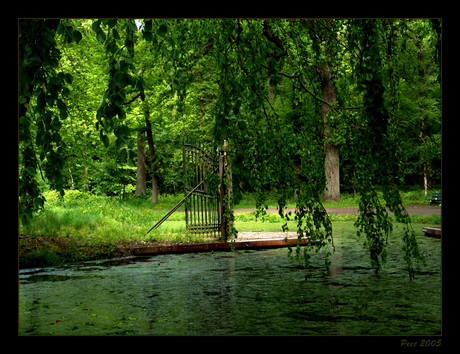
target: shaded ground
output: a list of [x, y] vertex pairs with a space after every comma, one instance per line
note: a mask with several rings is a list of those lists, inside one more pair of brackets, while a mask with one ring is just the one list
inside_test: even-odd
[[[120, 240], [115, 243], [94, 245], [83, 242], [76, 242], [74, 238], [63, 236], [50, 237], [48, 236], [31, 237], [26, 235], [19, 235], [18, 248], [19, 268], [41, 267], [48, 265], [59, 265], [80, 262], [93, 259], [98, 259], [113, 258], [131, 256], [133, 248], [152, 246], [186, 244], [191, 244], [194, 242], [153, 241], [139, 240]], [[212, 242], [211, 238], [208, 242]]]

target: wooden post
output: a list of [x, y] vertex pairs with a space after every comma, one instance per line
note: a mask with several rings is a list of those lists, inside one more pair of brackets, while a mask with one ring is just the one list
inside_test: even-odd
[[[227, 179], [226, 190], [228, 198], [228, 203], [227, 207], [230, 212], [232, 207], [231, 204], [231, 199], [233, 190], [232, 183], [232, 177], [231, 166], [229, 157], [228, 152], [228, 143], [225, 139], [224, 144], [225, 148], [226, 146], [225, 162], [224, 166]], [[227, 238], [232, 234], [233, 222], [234, 221], [227, 220], [227, 224], [226, 227], [227, 235], [226, 233]]]
[[227, 229], [225, 220], [224, 215], [225, 210], [224, 206], [225, 186], [223, 182], [224, 174], [224, 168], [225, 160], [224, 156], [226, 148], [225, 141], [224, 142], [224, 146], [218, 148], [219, 154], [219, 177], [220, 181], [219, 188], [219, 198], [218, 217], [219, 225], [220, 223], [221, 239], [225, 242], [227, 239]]
[[[231, 197], [232, 187], [231, 183], [232, 179], [227, 151], [228, 151], [228, 141], [224, 139], [224, 145], [218, 148], [219, 154], [219, 177], [221, 182], [219, 186], [219, 207], [218, 209], [219, 221], [221, 229], [221, 239], [226, 242], [232, 226], [224, 215], [225, 211], [224, 198], [227, 193], [228, 198], [228, 202], [227, 209], [231, 209], [230, 199]], [[227, 178], [227, 183], [224, 183], [224, 178]]]

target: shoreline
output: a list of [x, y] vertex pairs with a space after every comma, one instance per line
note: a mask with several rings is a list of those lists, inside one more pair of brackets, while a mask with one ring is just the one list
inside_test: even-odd
[[[84, 237], [65, 236], [61, 235], [55, 236], [38, 235], [34, 236], [18, 234], [18, 269], [38, 267], [55, 266], [78, 263], [85, 261], [107, 259], [122, 257], [134, 256], [134, 250], [143, 247], [155, 247], [164, 246], [168, 247], [211, 243], [218, 241], [210, 238], [193, 241], [147, 240], [133, 237], [128, 239], [110, 240], [100, 239], [96, 240]], [[294, 237], [297, 232], [257, 231], [240, 231], [237, 240], [248, 240], [260, 238], [283, 237]], [[409, 215], [441, 215], [441, 208], [424, 205], [406, 205]], [[357, 213], [358, 207], [327, 207], [328, 213], [335, 215], [348, 215]], [[251, 212], [255, 209], [235, 209], [235, 213]], [[277, 208], [268, 208], [266, 213], [278, 213]], [[431, 226], [430, 222], [425, 222], [422, 226]], [[418, 224], [421, 222], [414, 219], [413, 224]], [[342, 220], [337, 222], [355, 222]]]

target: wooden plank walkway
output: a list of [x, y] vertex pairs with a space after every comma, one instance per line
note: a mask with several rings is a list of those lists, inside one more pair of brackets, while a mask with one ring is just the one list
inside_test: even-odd
[[[215, 251], [230, 251], [232, 247], [232, 243], [230, 242], [214, 242], [212, 243], [191, 244], [183, 245], [153, 246], [147, 247], [142, 247], [133, 249], [133, 255], [150, 255], [174, 253], [181, 253]], [[299, 244], [303, 246], [311, 242], [305, 238], [304, 238], [299, 242], [296, 236], [295, 238], [288, 238], [285, 242], [285, 238], [254, 239], [252, 240], [238, 240], [233, 242], [233, 246], [235, 250], [250, 249], [261, 249], [285, 247]], [[314, 241], [315, 243], [320, 241]]]

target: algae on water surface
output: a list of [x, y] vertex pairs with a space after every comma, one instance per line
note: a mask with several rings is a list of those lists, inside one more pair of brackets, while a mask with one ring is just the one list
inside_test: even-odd
[[125, 262], [115, 261], [100, 261], [71, 266], [30, 270], [22, 270], [20, 274], [19, 323], [19, 334], [103, 335], [107, 334], [158, 335], [239, 335], [435, 335], [441, 333], [441, 240], [419, 235], [418, 240], [422, 251], [427, 253], [426, 265], [419, 268], [413, 281], [409, 281], [397, 231], [389, 237], [389, 254], [386, 266], [377, 275], [370, 266], [367, 251], [353, 231], [345, 228], [335, 238], [336, 251], [331, 258], [331, 275], [323, 276], [323, 257], [313, 257], [309, 278], [305, 281], [305, 270], [299, 269], [287, 258], [285, 249], [170, 255], [163, 255], [140, 259], [131, 258]]

